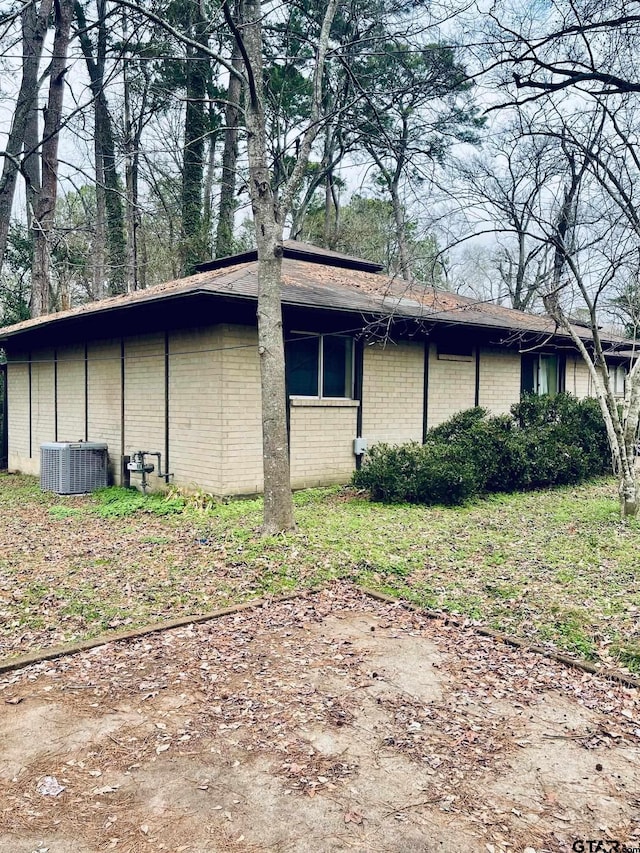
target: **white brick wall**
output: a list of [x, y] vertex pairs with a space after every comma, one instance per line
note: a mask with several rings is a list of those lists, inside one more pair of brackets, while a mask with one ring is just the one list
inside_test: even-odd
[[485, 407], [493, 414], [504, 414], [508, 413], [512, 405], [520, 401], [521, 373], [521, 355], [517, 352], [499, 349], [480, 348], [479, 394], [479, 405]]
[[[9, 453], [8, 465], [10, 470], [36, 474], [39, 470], [39, 459], [29, 458], [29, 398], [28, 365], [24, 363], [13, 364], [9, 362], [7, 376], [8, 406], [8, 431]], [[20, 360], [27, 357], [20, 355]]]
[[[164, 333], [125, 339], [125, 410], [124, 451], [126, 455], [130, 455], [136, 450], [159, 451], [163, 457], [163, 468], [165, 464], [165, 375], [164, 358], [165, 342]], [[150, 488], [157, 488], [164, 485], [164, 480], [159, 480], [153, 473], [150, 477]], [[153, 464], [157, 466], [157, 459], [152, 459]]]
[[581, 357], [567, 356], [566, 363], [566, 391], [579, 398], [582, 398], [593, 395], [592, 381], [587, 366]]
[[41, 443], [55, 441], [54, 404], [54, 353], [52, 349], [38, 351], [32, 360], [32, 455], [39, 458]]
[[220, 329], [222, 352], [222, 380], [220, 394], [221, 414], [222, 470], [222, 492], [228, 494], [251, 494], [263, 491], [263, 481], [260, 370], [256, 328], [224, 325]]
[[110, 473], [113, 482], [120, 482], [121, 432], [121, 349], [119, 339], [88, 344], [88, 440], [92, 442], [106, 442], [108, 446]]
[[169, 344], [169, 412], [170, 452], [169, 467], [174, 476], [172, 482], [187, 488], [198, 488], [217, 494], [224, 494], [222, 467], [222, 336], [219, 327], [206, 327], [183, 332], [171, 333]]
[[401, 443], [413, 440], [421, 442], [423, 427], [424, 354], [424, 344], [415, 342], [404, 342], [396, 344], [365, 346], [363, 365], [363, 436], [372, 444], [381, 442], [392, 443]]
[[76, 442], [85, 439], [85, 373], [84, 346], [75, 346], [61, 349], [57, 352], [58, 366], [58, 441]]
[[436, 344], [431, 344], [429, 354], [428, 411], [428, 427], [432, 428], [447, 420], [457, 412], [473, 407], [475, 402], [475, 356], [471, 357], [470, 361], [452, 361], [438, 358]]
[[353, 401], [321, 400], [305, 401], [301, 399], [292, 401], [290, 421], [291, 425], [291, 480], [293, 488], [301, 488], [348, 482], [355, 467], [355, 458], [353, 454], [353, 440], [356, 434], [357, 404]]

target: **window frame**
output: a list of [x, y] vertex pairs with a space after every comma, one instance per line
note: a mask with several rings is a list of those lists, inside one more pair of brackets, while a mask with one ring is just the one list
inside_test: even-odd
[[[626, 385], [628, 373], [625, 364], [612, 364], [607, 366], [607, 369], [614, 396], [624, 398], [626, 391]], [[622, 384], [622, 390], [619, 390], [619, 384]]]
[[[521, 395], [528, 393], [538, 396], [548, 395], [553, 396], [565, 392], [566, 386], [566, 358], [563, 353], [557, 352], [546, 352], [529, 352], [521, 353]], [[556, 390], [552, 395], [547, 392], [541, 393], [540, 388], [541, 384], [540, 380], [541, 360], [547, 358], [555, 358], [556, 362]], [[533, 382], [533, 388], [529, 389], [524, 387], [525, 369], [525, 364], [528, 362], [531, 367]]]
[[[290, 330], [288, 334], [309, 338], [318, 338], [317, 380], [318, 394], [314, 395], [297, 394], [291, 393], [287, 386], [287, 395], [289, 399], [312, 400], [354, 400], [355, 386], [355, 342], [353, 337], [345, 334], [322, 333], [299, 330]], [[349, 342], [351, 367], [349, 381], [349, 396], [327, 396], [323, 394], [324, 382], [324, 337], [344, 339]], [[293, 342], [285, 338], [285, 374], [286, 372], [286, 345]]]

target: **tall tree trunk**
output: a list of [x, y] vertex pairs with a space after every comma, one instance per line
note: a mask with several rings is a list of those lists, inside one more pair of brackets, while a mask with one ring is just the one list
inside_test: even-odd
[[132, 112], [131, 97], [131, 82], [129, 76], [129, 61], [125, 58], [123, 65], [124, 91], [124, 133], [126, 193], [127, 259], [127, 291], [132, 291], [143, 288], [140, 270], [140, 244], [141, 216], [139, 201], [139, 168], [141, 137], [147, 118], [147, 106], [150, 82], [149, 70], [143, 68], [141, 72], [142, 82], [138, 79], [139, 108], [135, 117]]
[[98, 135], [94, 134], [95, 176], [95, 188], [96, 216], [92, 244], [92, 261], [93, 273], [92, 294], [93, 300], [100, 300], [106, 296], [106, 213], [102, 148], [98, 140]]
[[[0, 180], [0, 272], [5, 256], [18, 170], [20, 155], [24, 147], [28, 158], [35, 157], [39, 142], [37, 131], [37, 115], [34, 124], [34, 113], [37, 109], [38, 73], [44, 39], [47, 31], [53, 0], [42, 0], [38, 9], [36, 3], [25, 3], [21, 16], [22, 30], [22, 77], [11, 128], [6, 145], [2, 176]], [[32, 192], [28, 188], [27, 199], [33, 206], [34, 200]], [[32, 165], [26, 175], [33, 174], [34, 170]], [[30, 137], [35, 125], [36, 137]], [[33, 211], [29, 210], [28, 216], [31, 220]]]
[[264, 103], [261, 17], [262, 13], [259, 0], [246, 0], [243, 34], [249, 65], [247, 72], [251, 79], [245, 93], [245, 105], [249, 170], [249, 187], [255, 224], [258, 259], [258, 347], [261, 375], [264, 492], [264, 533], [295, 529], [291, 491], [286, 411], [286, 391], [281, 299], [283, 223], [278, 219], [267, 155]]
[[[245, 108], [249, 170], [249, 187], [255, 223], [258, 260], [258, 347], [261, 375], [264, 494], [264, 517], [263, 530], [267, 534], [294, 529], [286, 413], [286, 384], [281, 300], [283, 224], [307, 168], [311, 149], [320, 127], [324, 63], [330, 31], [337, 7], [337, 0], [328, 0], [319, 39], [309, 120], [297, 150], [297, 158], [278, 202], [275, 198], [267, 153], [264, 90], [263, 46], [261, 25], [262, 11], [260, 0], [245, 0], [244, 17], [241, 28], [234, 28], [234, 35], [243, 48], [247, 81], [245, 89]], [[224, 9], [226, 16], [230, 17], [226, 3]]]
[[[212, 231], [213, 192], [215, 180], [215, 158], [217, 143], [217, 135], [211, 131], [207, 143], [207, 163], [203, 188], [203, 233], [210, 238]], [[209, 127], [213, 129], [215, 118], [212, 105], [209, 110]]]
[[[183, 275], [193, 274], [196, 265], [208, 254], [203, 225], [203, 191], [205, 143], [208, 131], [208, 112], [206, 108], [207, 88], [210, 66], [207, 53], [187, 45], [187, 74], [182, 183], [182, 258]], [[208, 43], [208, 26], [202, 17], [199, 4], [190, 4], [190, 33], [195, 40], [204, 46]]]
[[[238, 151], [238, 134], [242, 88], [241, 80], [236, 75], [230, 75], [227, 93], [227, 101], [225, 109], [225, 128], [220, 191], [219, 212], [215, 245], [215, 258], [225, 257], [233, 253], [234, 218], [236, 209], [236, 182]], [[231, 60], [232, 66], [239, 71], [242, 69], [242, 59], [238, 45], [234, 44]], [[241, 18], [241, 3], [238, 4], [237, 18]]]
[[400, 199], [398, 185], [394, 179], [389, 187], [395, 226], [396, 230], [396, 237], [398, 249], [398, 262], [402, 278], [407, 281], [411, 279], [411, 262], [406, 237], [406, 226], [404, 214], [404, 208]]
[[122, 197], [115, 152], [115, 144], [110, 113], [103, 85], [107, 45], [106, 0], [97, 0], [98, 22], [98, 37], [94, 57], [94, 48], [87, 29], [87, 23], [83, 8], [79, 0], [74, 1], [74, 13], [78, 23], [80, 43], [89, 76], [91, 90], [94, 100], [95, 148], [100, 151], [104, 185], [104, 203], [106, 227], [106, 243], [108, 251], [109, 281], [109, 293], [113, 295], [125, 292], [125, 245]]
[[387, 187], [391, 202], [395, 228], [395, 233], [398, 251], [398, 264], [402, 278], [407, 281], [412, 279], [412, 266], [408, 246], [404, 207], [400, 198], [399, 186], [407, 162], [406, 155], [409, 133], [408, 115], [402, 114], [402, 133], [393, 151], [394, 161], [392, 170], [386, 165], [376, 148], [367, 144], [366, 139], [363, 143], [375, 162]]
[[[126, 292], [138, 290], [137, 271], [138, 262], [137, 255], [137, 176], [135, 144], [134, 138], [135, 134], [131, 116], [131, 98], [128, 62], [125, 57], [123, 65], [124, 101], [124, 139], [125, 161], [125, 186], [126, 194], [125, 211], [126, 233]], [[126, 11], [123, 16], [126, 22]]]
[[50, 238], [54, 223], [58, 176], [58, 146], [63, 104], [67, 55], [73, 11], [73, 0], [56, 0], [55, 5], [56, 26], [53, 47], [53, 57], [51, 63], [49, 92], [44, 124], [42, 150], [42, 185], [34, 216], [34, 228], [35, 240], [32, 276], [32, 290], [31, 313], [34, 318], [50, 312], [50, 259], [51, 255]]
[[147, 286], [147, 278], [148, 258], [147, 245], [143, 228], [141, 226], [139, 233], [140, 237], [139, 242], [139, 264], [138, 268], [139, 284], [140, 289], [145, 289]]
[[24, 150], [24, 156], [22, 170], [26, 180], [27, 223], [28, 233], [32, 234], [34, 212], [40, 192], [41, 186], [39, 143], [40, 139], [37, 100], [32, 104], [26, 124]]

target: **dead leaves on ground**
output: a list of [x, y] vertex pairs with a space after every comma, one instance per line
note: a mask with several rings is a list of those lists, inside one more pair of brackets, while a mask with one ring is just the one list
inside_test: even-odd
[[[113, 726], [83, 746], [77, 746], [30, 768], [2, 792], [8, 807], [1, 821], [34, 828], [53, 819], [101, 821], [95, 837], [104, 838], [104, 827], [131, 807], [131, 781], [145, 766], [194, 758], [200, 765], [249, 766], [258, 755], [269, 761], [283, 793], [307, 797], [326, 796], [344, 804], [344, 823], [357, 831], [368, 823], [368, 811], [359, 809], [358, 780], [361, 769], [356, 751], [325, 754], [304, 733], [316, 729], [354, 743], [365, 737], [375, 741], [380, 757], [402, 755], [429, 781], [414, 805], [418, 810], [430, 804], [442, 814], [470, 821], [479, 827], [507, 826], [519, 816], [501, 802], [485, 803], [473, 790], [489, 774], [501, 774], [506, 760], [529, 746], [531, 722], [541, 696], [557, 695], [605, 715], [602, 727], [570, 729], [554, 720], [535, 722], [550, 738], [563, 737], [597, 757], [592, 765], [606, 765], [609, 750], [638, 745], [640, 738], [640, 705], [634, 692], [440, 621], [426, 619], [397, 605], [374, 602], [346, 584], [335, 584], [316, 595], [107, 646], [52, 662], [45, 662], [6, 676], [0, 683], [0, 696], [20, 714], [33, 698], [64, 706], [68, 714], [88, 722], [114, 715]], [[376, 616], [376, 635], [392, 646], [396, 637], [408, 634], [434, 642], [444, 658], [437, 671], [447, 685], [440, 698], [425, 703], [386, 680], [384, 666], [374, 669], [362, 644], [318, 630], [327, 614], [338, 617], [363, 611]], [[37, 779], [51, 775], [66, 789], [43, 808], [34, 801]], [[361, 717], [362, 697], [373, 683], [379, 719], [365, 731]], [[216, 788], [208, 775], [193, 777], [193, 789], [206, 794]], [[559, 804], [549, 801], [540, 814], [565, 815]], [[150, 822], [140, 814], [132, 816], [138, 837]], [[389, 811], [392, 820], [406, 821], [410, 808]], [[499, 838], [491, 836], [490, 843], [501, 849]], [[222, 814], [234, 808], [220, 806]]]

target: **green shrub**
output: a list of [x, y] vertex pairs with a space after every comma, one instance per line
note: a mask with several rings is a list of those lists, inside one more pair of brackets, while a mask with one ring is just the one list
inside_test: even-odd
[[432, 428], [428, 433], [428, 440], [437, 443], [444, 443], [456, 440], [466, 435], [479, 423], [488, 416], [488, 411], [484, 408], [479, 406], [470, 409], [464, 410], [455, 414], [449, 419], [436, 427]]
[[597, 402], [591, 399], [579, 401], [566, 393], [551, 397], [530, 396], [513, 406], [510, 415], [488, 417], [486, 410], [478, 407], [461, 412], [446, 422], [429, 431], [424, 445], [413, 443], [398, 446], [380, 445], [372, 447], [361, 469], [354, 476], [354, 484], [369, 490], [374, 501], [458, 504], [480, 492], [514, 491], [577, 483], [610, 470], [610, 456], [606, 431]]
[[460, 449], [456, 445], [434, 444], [422, 445], [412, 442], [407, 444], [396, 446], [381, 444], [373, 446], [361, 470], [354, 472], [353, 485], [369, 490], [373, 500], [392, 503], [399, 502], [437, 504], [460, 504], [478, 492], [478, 477], [473, 463], [466, 459]]
[[454, 444], [425, 444], [419, 457], [419, 463], [413, 474], [414, 488], [409, 500], [415, 503], [452, 505], [461, 504], [478, 493], [481, 487], [481, 482], [474, 461], [467, 457], [463, 449]]
[[[512, 407], [511, 413], [520, 429], [535, 436], [540, 449], [536, 457], [537, 464], [544, 469], [550, 464], [544, 457], [557, 458], [559, 469], [558, 474], [548, 476], [555, 483], [577, 482], [581, 479], [606, 473], [611, 470], [611, 457], [606, 430], [598, 402], [592, 398], [579, 400], [564, 392], [555, 396], [528, 396]], [[577, 460], [576, 451], [581, 455], [581, 461]]]
[[[507, 491], [521, 488], [527, 477], [527, 462], [518, 431], [512, 419], [508, 415], [473, 420], [467, 432], [458, 434], [454, 444], [471, 464], [475, 467], [478, 491]], [[428, 433], [427, 441], [432, 442], [437, 428]]]
[[568, 394], [562, 393], [551, 396], [545, 395], [526, 394], [520, 401], [511, 407], [511, 415], [521, 429], [526, 429], [544, 425], [557, 424], [573, 424], [580, 401]]
[[525, 460], [524, 480], [513, 488], [531, 489], [576, 483], [587, 478], [589, 473], [582, 449], [576, 443], [570, 444], [565, 441], [561, 431], [551, 425], [535, 427], [519, 431], [519, 439]]

